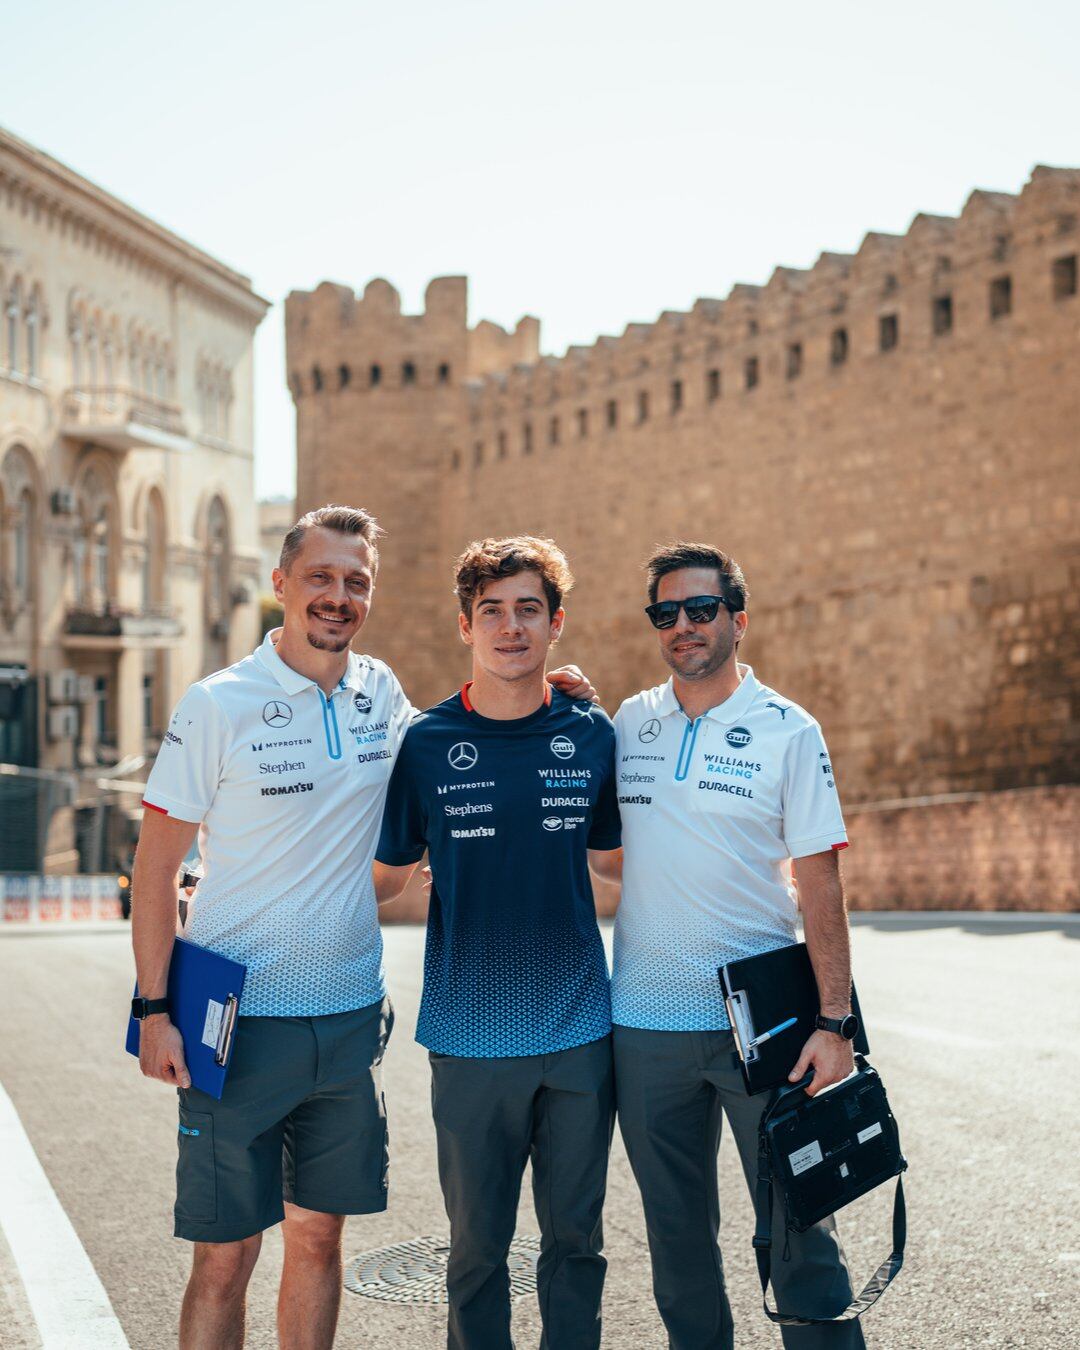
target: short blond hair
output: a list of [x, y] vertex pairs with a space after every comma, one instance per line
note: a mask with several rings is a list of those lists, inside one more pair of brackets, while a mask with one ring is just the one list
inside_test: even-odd
[[332, 504], [328, 504], [305, 513], [289, 530], [284, 537], [279, 559], [280, 571], [287, 573], [303, 545], [304, 538], [310, 529], [321, 528], [363, 538], [372, 549], [373, 563], [377, 567], [377, 540], [385, 533], [372, 514], [364, 509]]

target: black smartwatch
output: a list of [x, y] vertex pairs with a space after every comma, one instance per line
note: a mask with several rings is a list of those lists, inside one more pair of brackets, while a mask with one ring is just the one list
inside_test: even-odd
[[819, 1013], [815, 1018], [815, 1025], [816, 1029], [825, 1031], [840, 1035], [846, 1041], [852, 1041], [858, 1033], [860, 1024], [858, 1019], [853, 1013], [849, 1013], [841, 1018], [828, 1018]]
[[168, 1012], [169, 1006], [167, 998], [147, 999], [137, 996], [132, 999], [131, 1008], [131, 1016], [137, 1020], [141, 1021], [152, 1015]]

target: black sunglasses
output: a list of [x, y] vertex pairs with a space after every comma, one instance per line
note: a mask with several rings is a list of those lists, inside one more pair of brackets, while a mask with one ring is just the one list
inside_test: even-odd
[[677, 621], [680, 608], [684, 609], [689, 620], [696, 624], [710, 623], [714, 621], [722, 605], [731, 612], [737, 612], [737, 606], [723, 597], [712, 595], [701, 595], [679, 600], [671, 600], [653, 603], [645, 607], [645, 611], [656, 630], [671, 628]]

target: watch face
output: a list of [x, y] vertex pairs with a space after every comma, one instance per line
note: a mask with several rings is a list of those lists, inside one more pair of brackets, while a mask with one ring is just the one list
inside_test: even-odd
[[131, 1010], [131, 1016], [138, 1020], [142, 1020], [144, 1013], [144, 1004], [145, 1000], [141, 997], [137, 996], [132, 999]]
[[859, 1027], [858, 1018], [853, 1014], [849, 1014], [842, 1019], [840, 1029], [840, 1033], [846, 1040], [850, 1041], [854, 1039], [857, 1034]]

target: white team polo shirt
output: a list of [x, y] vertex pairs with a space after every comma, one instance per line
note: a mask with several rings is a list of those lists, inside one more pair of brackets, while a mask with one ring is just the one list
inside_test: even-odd
[[616, 915], [612, 985], [613, 1022], [632, 1027], [661, 1030], [709, 1030], [729, 1027], [717, 973], [722, 964], [790, 944], [795, 940], [796, 900], [787, 860], [846, 846], [847, 839], [828, 754], [818, 723], [798, 706], [758, 681], [750, 667], [740, 665], [741, 685], [724, 703], [691, 722], [677, 701], [671, 681], [625, 700], [615, 718], [624, 855], [621, 901]]
[[276, 629], [251, 656], [191, 686], [177, 707], [148, 780], [143, 804], [179, 819], [201, 823], [199, 841], [204, 874], [193, 897], [184, 936], [248, 967], [240, 1013], [267, 1016], [314, 1016], [358, 1009], [383, 998], [382, 944], [371, 872], [389, 776], [412, 711], [396, 677], [383, 662], [349, 653], [346, 674], [328, 699], [316, 683], [285, 664], [275, 650]]

